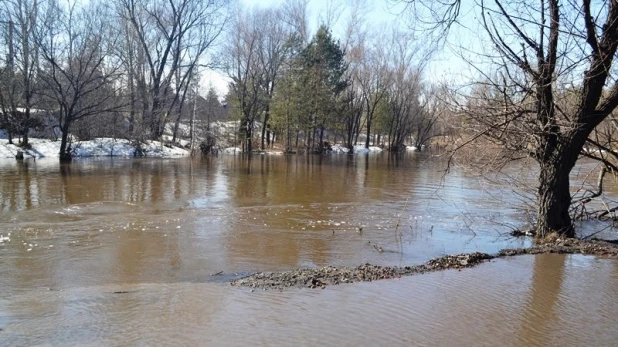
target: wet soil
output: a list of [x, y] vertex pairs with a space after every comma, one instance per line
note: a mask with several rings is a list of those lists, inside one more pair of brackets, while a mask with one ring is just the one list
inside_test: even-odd
[[263, 289], [282, 289], [292, 287], [324, 288], [328, 285], [397, 278], [417, 274], [454, 269], [460, 270], [464, 268], [469, 268], [493, 259], [528, 254], [546, 254], [550, 253], [567, 254], [584, 254], [605, 257], [618, 257], [618, 247], [616, 243], [599, 240], [555, 239], [547, 242], [538, 242], [536, 246], [528, 248], [502, 249], [496, 254], [490, 254], [477, 252], [457, 255], [449, 255], [431, 260], [423, 264], [412, 266], [394, 267], [365, 264], [354, 267], [330, 267], [298, 269], [280, 272], [262, 272], [231, 281], [231, 285]]

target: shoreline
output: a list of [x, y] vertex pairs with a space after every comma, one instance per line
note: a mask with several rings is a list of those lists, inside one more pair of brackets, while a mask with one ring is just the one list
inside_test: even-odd
[[[178, 146], [174, 146], [158, 141], [148, 141], [138, 144], [125, 139], [115, 138], [96, 138], [88, 141], [77, 141], [71, 144], [73, 158], [110, 157], [119, 157], [130, 158], [137, 157], [160, 158], [172, 158], [185, 157], [190, 155], [190, 150]], [[30, 138], [30, 148], [23, 148], [15, 144], [8, 144], [6, 139], [0, 139], [0, 159], [10, 159], [15, 160], [20, 152], [23, 159], [42, 159], [46, 158], [57, 159], [59, 158], [60, 141], [40, 138]]]
[[535, 246], [527, 248], [501, 249], [497, 254], [490, 254], [478, 252], [449, 255], [432, 259], [420, 265], [404, 266], [381, 266], [369, 264], [364, 264], [354, 267], [340, 267], [304, 268], [278, 272], [260, 272], [229, 282], [233, 286], [267, 290], [272, 289], [282, 290], [286, 288], [324, 288], [329, 285], [337, 285], [346, 283], [369, 282], [379, 280], [400, 278], [400, 277], [454, 269], [460, 270], [466, 268], [471, 268], [494, 259], [523, 255], [550, 254], [580, 254], [611, 258], [618, 257], [618, 244], [611, 242], [599, 240], [558, 239], [554, 241], [540, 243]]

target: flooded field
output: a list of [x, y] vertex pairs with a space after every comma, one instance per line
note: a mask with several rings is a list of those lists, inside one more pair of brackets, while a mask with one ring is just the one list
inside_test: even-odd
[[444, 177], [443, 164], [414, 154], [398, 158], [384, 154], [364, 156], [266, 156], [189, 159], [92, 159], [61, 165], [54, 161], [0, 162], [0, 235], [10, 238], [0, 244], [0, 345], [132, 345], [137, 344], [288, 345], [529, 345], [568, 344], [611, 345], [616, 338], [618, 291], [618, 263], [614, 260], [577, 256], [546, 255], [493, 261], [474, 269], [430, 274], [386, 281], [329, 287], [323, 290], [253, 291], [229, 286], [230, 280], [255, 271], [274, 271], [317, 266], [353, 266], [365, 263], [385, 265], [413, 265], [447, 254], [477, 251], [492, 253], [502, 248], [528, 246], [525, 240], [508, 238], [507, 232], [527, 221], [522, 208], [525, 195], [455, 172]]

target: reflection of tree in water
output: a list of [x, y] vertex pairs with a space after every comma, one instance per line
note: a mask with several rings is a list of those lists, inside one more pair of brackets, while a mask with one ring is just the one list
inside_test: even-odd
[[33, 205], [38, 203], [37, 199], [36, 188], [37, 184], [33, 184], [33, 181], [38, 182], [36, 174], [36, 164], [30, 160], [15, 161], [15, 170], [2, 170], [0, 176], [1, 185], [0, 188], [0, 210], [7, 212], [14, 212], [31, 209]]
[[[359, 251], [354, 245], [333, 241], [332, 229], [337, 229], [337, 236], [348, 237], [350, 233], [357, 236], [353, 222], [362, 223], [371, 218], [371, 211], [377, 207], [372, 206], [371, 201], [403, 201], [399, 193], [414, 184], [415, 171], [384, 164], [388, 161], [388, 157], [372, 155], [339, 155], [327, 156], [308, 155], [287, 157], [269, 156], [253, 156], [253, 159], [241, 158], [235, 164], [241, 163], [241, 167], [231, 167], [230, 171], [238, 173], [229, 176], [229, 189], [234, 200], [237, 216], [230, 223], [227, 235], [231, 262], [253, 261], [281, 267], [305, 265], [304, 261], [319, 265], [332, 264], [334, 254]], [[333, 227], [327, 221], [348, 222]]]
[[32, 187], [31, 182], [33, 173], [30, 172], [30, 166], [31, 160], [25, 160], [23, 161], [18, 161], [17, 164], [18, 170], [18, 174], [23, 177], [23, 192], [24, 190], [23, 200], [25, 209], [28, 210], [32, 208], [33, 202]]
[[[213, 175], [211, 159], [145, 160], [94, 160], [76, 161], [66, 164], [59, 164], [49, 172], [37, 170], [36, 165], [25, 162], [13, 172], [0, 174], [2, 179], [2, 194], [7, 198], [4, 205], [15, 204], [14, 208], [20, 208], [24, 196], [35, 195], [26, 202], [32, 204], [56, 203], [67, 204], [79, 204], [106, 201], [165, 203], [186, 200], [187, 196], [207, 194]], [[9, 185], [7, 179], [14, 182]]]
[[[235, 205], [240, 208], [237, 212], [239, 217], [232, 220], [227, 235], [228, 260], [233, 264], [247, 262], [268, 263], [277, 266], [297, 266], [302, 254], [312, 253], [325, 254], [328, 246], [325, 241], [312, 236], [306, 237], [299, 229], [291, 230], [290, 220], [296, 218], [300, 204], [306, 207], [313, 201], [308, 196], [315, 192], [315, 181], [319, 175], [315, 175], [303, 161], [313, 159], [298, 157], [274, 158], [267, 156], [255, 156], [251, 159], [241, 158], [240, 174], [229, 175], [229, 188], [234, 198]], [[310, 259], [314, 261], [324, 261], [320, 259]]]
[[517, 345], [524, 346], [529, 346], [532, 342], [536, 345], [547, 346], [552, 345], [551, 334], [556, 325], [555, 323], [556, 317], [555, 310], [559, 300], [563, 285], [566, 256], [562, 255], [537, 255], [534, 259], [533, 274], [529, 297], [524, 308], [521, 331], [518, 335], [520, 338]]
[[115, 161], [110, 159], [92, 162], [61, 164], [59, 169], [61, 178], [59, 183], [60, 199], [62, 203], [73, 204], [107, 201], [165, 203], [184, 200], [187, 196], [200, 193], [209, 186], [207, 180], [212, 177], [212, 164], [210, 160], [188, 160], [184, 159], [174, 160], [125, 160]]

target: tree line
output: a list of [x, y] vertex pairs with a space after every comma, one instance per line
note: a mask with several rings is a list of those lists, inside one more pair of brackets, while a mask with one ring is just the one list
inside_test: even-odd
[[[181, 118], [193, 113], [198, 103], [203, 107], [212, 102], [197, 96], [197, 86], [200, 76], [212, 63], [207, 54], [220, 36], [229, 18], [229, 5], [227, 1], [173, 0], [115, 0], [108, 2], [93, 1], [89, 2], [42, 0], [1, 0], [0, 5], [0, 25], [4, 34], [0, 43], [3, 52], [0, 69], [0, 126], [6, 133], [10, 143], [15, 136], [21, 136], [21, 146], [29, 146], [29, 130], [39, 127], [52, 127], [60, 140], [60, 157], [66, 159], [71, 157], [71, 134], [79, 134], [80, 138], [113, 134], [138, 141], [161, 138], [166, 126], [173, 125], [175, 139]], [[41, 110], [48, 111], [44, 117], [32, 117]]]
[[[513, 161], [532, 160], [538, 169], [534, 226], [538, 236], [544, 237], [553, 233], [569, 237], [575, 236], [572, 208], [585, 208], [585, 204], [601, 196], [604, 172], [615, 172], [618, 149], [615, 145], [616, 111], [618, 104], [618, 70], [615, 63], [618, 46], [618, 1], [508, 0], [479, 1], [471, 4], [458, 0], [436, 2], [423, 0], [403, 0], [398, 2], [405, 6], [412, 22], [421, 23], [416, 28], [427, 33], [439, 42], [449, 42], [449, 32], [454, 29], [465, 30], [462, 17], [466, 16], [476, 26], [481, 48], [459, 47], [467, 50], [474, 59], [475, 77], [468, 80], [468, 88], [458, 89], [451, 88], [450, 103], [459, 115], [462, 140], [453, 151], [456, 152], [480, 141], [494, 147], [496, 151], [477, 151], [476, 156], [484, 156], [485, 162], [498, 170]], [[597, 191], [586, 190], [578, 196], [571, 191], [571, 172], [581, 157], [589, 157], [600, 161], [603, 168], [599, 177]], [[603, 214], [611, 214], [617, 208], [608, 206]]]
[[[56, 129], [61, 142], [60, 158], [70, 158], [72, 134], [82, 138], [112, 134], [137, 141], [162, 139], [168, 128], [172, 129], [171, 141], [179, 141], [179, 129], [194, 129], [197, 122], [210, 128], [210, 121], [198, 118], [198, 108], [220, 111], [214, 118], [222, 117], [215, 92], [204, 98], [198, 95], [200, 75], [214, 66], [226, 73], [231, 82], [224, 109], [239, 125], [232, 144], [240, 143], [246, 152], [278, 145], [288, 151], [324, 152], [332, 142], [349, 147], [379, 145], [397, 152], [412, 143], [420, 148], [432, 137], [441, 135], [453, 141], [453, 154], [478, 141], [496, 147], [487, 160], [498, 167], [514, 160], [530, 159], [539, 166], [536, 225], [539, 236], [553, 232], [574, 236], [569, 173], [582, 155], [600, 160], [609, 172], [617, 168], [614, 115], [618, 102], [615, 56], [618, 48], [618, 4], [614, 1], [482, 1], [470, 5], [461, 1], [390, 0], [410, 16], [407, 29], [387, 25], [373, 30], [367, 24], [367, 8], [362, 0], [352, 1], [353, 5], [344, 12], [333, 3], [320, 18], [320, 25], [314, 33], [309, 32], [308, 0], [289, 0], [270, 8], [243, 8], [224, 0], [111, 0], [107, 3], [45, 0], [0, 0], [0, 24], [3, 34], [0, 46], [0, 127], [7, 133], [9, 142], [19, 135], [22, 146], [28, 146], [30, 130], [48, 125]], [[426, 65], [435, 50], [448, 43], [452, 28], [471, 28], [461, 21], [465, 15], [472, 16], [482, 48], [477, 51], [460, 45], [475, 61], [471, 65], [476, 74], [460, 88], [427, 82]], [[341, 37], [335, 38], [332, 27], [346, 14]], [[581, 203], [600, 194], [601, 189], [579, 199]], [[49, 110], [49, 117], [34, 117], [39, 110]]]
[[[392, 27], [386, 40], [366, 26], [366, 10], [360, 2], [352, 9], [343, 38], [333, 37], [334, 12], [342, 8], [332, 8], [315, 33], [309, 31], [308, 0], [289, 0], [278, 6], [245, 8], [228, 1], [168, 0], [114, 0], [110, 2], [90, 2], [42, 0], [0, 0], [2, 36], [0, 43], [0, 126], [11, 144], [17, 136], [22, 146], [28, 146], [33, 129], [53, 128], [52, 136], [60, 138], [60, 158], [71, 158], [71, 141], [103, 136], [115, 136], [137, 141], [165, 139], [179, 143], [185, 129], [198, 125], [209, 131], [211, 121], [225, 119], [239, 121], [234, 140], [219, 145], [241, 145], [246, 152], [278, 145], [288, 151], [324, 152], [330, 143], [343, 143], [346, 147], [378, 145], [396, 151], [402, 150], [406, 143], [420, 147], [436, 134], [439, 117], [436, 89], [423, 80], [424, 59], [413, 36]], [[200, 77], [213, 68], [229, 76], [229, 93], [219, 105], [214, 91], [200, 96]]]
[[416, 37], [394, 26], [387, 26], [386, 33], [373, 32], [367, 25], [367, 6], [360, 0], [349, 9], [349, 18], [345, 19], [344, 36], [338, 39], [334, 37], [332, 28], [338, 7], [328, 9], [314, 35], [309, 35], [308, 1], [287, 1], [279, 6], [264, 8], [240, 9], [232, 20], [230, 34], [226, 40], [224, 52], [226, 72], [230, 79], [230, 92], [227, 99], [234, 115], [240, 120], [241, 138], [244, 151], [250, 152], [258, 146], [262, 151], [276, 142], [287, 151], [301, 150], [306, 152], [323, 153], [331, 143], [340, 143], [350, 149], [359, 144], [367, 148], [371, 145], [381, 146], [392, 151], [402, 151], [407, 143], [421, 148], [433, 136], [444, 135], [444, 128], [438, 126], [442, 114], [448, 111], [440, 96], [441, 89], [424, 80], [424, 68], [431, 52], [423, 48]]

